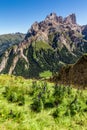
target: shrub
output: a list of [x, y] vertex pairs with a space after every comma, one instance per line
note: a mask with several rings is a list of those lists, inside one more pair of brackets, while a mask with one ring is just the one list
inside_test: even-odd
[[32, 85], [32, 89], [33, 103], [31, 105], [31, 109], [34, 111], [38, 111], [39, 112], [44, 108], [52, 108], [53, 107], [53, 103], [54, 103], [51, 98], [53, 98], [51, 94], [50, 95], [50, 90], [49, 90], [46, 82], [42, 82], [38, 84], [37, 83], [33, 83]]
[[17, 102], [18, 98], [17, 93], [15, 92], [10, 91], [7, 96], [7, 100], [11, 102]]
[[31, 105], [31, 109], [36, 112], [41, 112], [41, 111], [43, 108], [43, 103], [42, 99], [38, 100], [40, 99], [34, 99], [33, 103]]
[[25, 104], [25, 100], [24, 95], [20, 94], [19, 96], [18, 94], [18, 105], [20, 105], [20, 106]]
[[11, 109], [8, 113], [7, 118], [10, 118], [14, 119], [19, 120], [23, 119], [23, 115], [21, 111], [17, 111], [16, 109], [16, 111]]
[[6, 97], [8, 101], [14, 103], [18, 103], [18, 105], [24, 105], [25, 104], [25, 100], [24, 95], [22, 91], [19, 91], [21, 90], [15, 87], [5, 87], [5, 91], [3, 92], [4, 96], [5, 97]]

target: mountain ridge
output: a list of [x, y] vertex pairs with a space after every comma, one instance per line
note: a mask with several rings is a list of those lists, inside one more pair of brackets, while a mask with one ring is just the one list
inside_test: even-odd
[[[64, 18], [62, 16], [58, 16], [54, 13], [52, 13], [46, 17], [45, 20], [42, 21], [38, 23], [39, 22], [35, 22], [28, 31], [23, 41], [18, 45], [13, 46], [7, 50], [6, 51], [1, 57], [0, 60], [0, 72], [2, 73], [6, 73], [24, 76], [25, 77], [39, 77], [39, 75], [41, 72], [49, 70], [50, 71], [54, 73], [60, 69], [63, 65], [68, 64], [75, 63], [75, 62], [82, 54], [87, 52], [87, 25], [83, 26], [78, 25], [76, 21], [76, 17], [75, 14], [72, 14]], [[2, 68], [2, 63], [4, 63], [4, 65]], [[6, 58], [7, 56], [7, 60]]]
[[19, 33], [5, 34], [0, 35], [0, 55], [4, 53], [6, 50], [8, 48], [16, 44], [20, 44], [21, 41], [22, 43], [23, 38], [24, 40], [25, 34], [21, 33], [17, 32]]

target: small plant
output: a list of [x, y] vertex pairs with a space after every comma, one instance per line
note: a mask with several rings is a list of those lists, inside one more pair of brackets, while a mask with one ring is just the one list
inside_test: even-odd
[[43, 108], [43, 103], [42, 99], [34, 99], [33, 103], [31, 105], [31, 109], [36, 112], [41, 112], [41, 111]]
[[20, 104], [20, 106], [25, 104], [25, 100], [23, 92], [18, 89], [19, 88], [13, 87], [5, 87], [5, 91], [3, 93], [4, 97], [6, 97], [8, 101], [14, 103], [18, 103], [19, 106]]
[[7, 100], [11, 102], [17, 102], [18, 101], [18, 97], [16, 92], [10, 91], [7, 96]]
[[17, 101], [19, 106], [21, 106], [25, 104], [25, 100], [24, 95], [20, 94], [19, 96], [18, 94], [18, 98]]
[[23, 115], [21, 111], [17, 111], [16, 109], [16, 111], [11, 109], [8, 113], [7, 117], [8, 115], [8, 118], [16, 119], [14, 120], [19, 120], [23, 119]]
[[38, 84], [34, 83], [32, 87], [33, 89], [32, 88], [33, 96], [33, 103], [31, 104], [31, 108], [33, 111], [37, 111], [40, 112], [44, 107], [44, 109], [47, 108], [52, 108], [54, 106], [53, 102], [54, 104], [53, 99], [53, 98], [51, 94], [50, 95], [50, 90], [48, 89], [47, 82], [42, 82]]

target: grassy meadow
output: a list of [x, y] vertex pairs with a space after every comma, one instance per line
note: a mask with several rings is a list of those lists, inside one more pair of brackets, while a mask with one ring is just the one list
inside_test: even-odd
[[46, 81], [27, 79], [20, 77], [5, 75], [0, 75], [0, 130], [87, 130], [87, 90], [78, 90], [69, 86], [64, 87], [63, 85], [59, 85], [52, 83], [46, 82]]

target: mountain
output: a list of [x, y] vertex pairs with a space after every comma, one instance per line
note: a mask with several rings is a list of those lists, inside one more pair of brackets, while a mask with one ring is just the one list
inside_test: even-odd
[[24, 39], [20, 44], [12, 46], [5, 51], [0, 58], [0, 73], [6, 73], [24, 76], [25, 77], [39, 77], [39, 75], [40, 73], [48, 70], [54, 73], [60, 69], [61, 67], [66, 65], [67, 64], [75, 63], [75, 62], [82, 54], [87, 52], [87, 25], [81, 26], [77, 24], [76, 18], [75, 14], [72, 14], [64, 18], [62, 16], [58, 16], [54, 13], [52, 13], [46, 17], [45, 20], [42, 21], [38, 23], [39, 22], [35, 22], [28, 31]]
[[25, 34], [20, 33], [16, 33], [14, 34], [8, 34], [0, 35], [0, 55], [6, 51], [6, 49], [16, 44], [18, 44], [24, 40]]
[[82, 87], [80, 88], [84, 87], [83, 88], [87, 87], [87, 54], [84, 54], [76, 63], [71, 65], [67, 65], [67, 66], [62, 68], [59, 72], [59, 74], [54, 76], [51, 80], [55, 82], [58, 82], [64, 84], [71, 85], [71, 84], [75, 86], [79, 86], [79, 88]]

